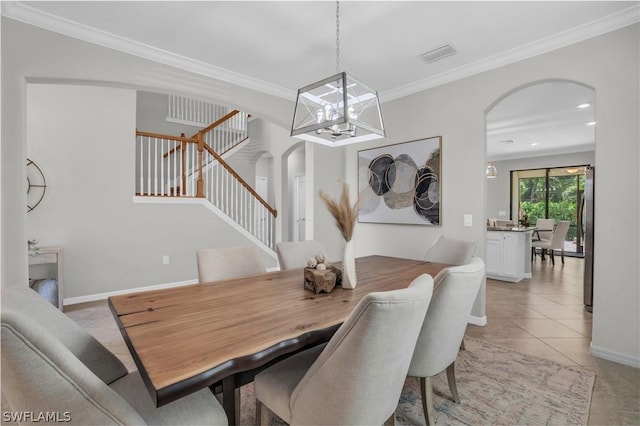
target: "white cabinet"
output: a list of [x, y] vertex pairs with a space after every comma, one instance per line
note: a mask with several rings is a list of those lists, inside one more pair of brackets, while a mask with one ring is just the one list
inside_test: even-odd
[[502, 270], [503, 244], [502, 233], [496, 232], [487, 232], [486, 243], [486, 275], [501, 275]]
[[523, 279], [531, 277], [530, 261], [531, 245], [531, 231], [527, 230], [519, 231], [488, 231], [486, 239], [486, 271], [487, 277], [500, 280], [517, 282]]

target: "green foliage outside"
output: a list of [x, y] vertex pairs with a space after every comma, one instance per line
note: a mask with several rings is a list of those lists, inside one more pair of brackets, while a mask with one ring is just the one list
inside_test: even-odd
[[555, 176], [549, 177], [549, 193], [548, 216], [545, 207], [546, 196], [545, 177], [519, 178], [520, 196], [520, 209], [521, 215], [526, 215], [533, 226], [537, 219], [552, 218], [557, 222], [561, 220], [569, 220], [571, 225], [567, 235], [567, 242], [575, 239], [577, 235], [577, 217], [579, 197], [584, 188], [584, 175], [576, 176]]

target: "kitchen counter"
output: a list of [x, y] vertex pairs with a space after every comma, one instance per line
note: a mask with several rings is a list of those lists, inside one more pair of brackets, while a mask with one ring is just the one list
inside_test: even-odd
[[531, 247], [532, 235], [535, 228], [529, 227], [505, 227], [487, 227], [486, 246], [486, 274], [488, 278], [513, 282], [518, 282], [526, 278], [531, 278]]
[[524, 227], [502, 226], [487, 226], [487, 231], [498, 231], [519, 232], [524, 232], [531, 231], [535, 230], [535, 227]]

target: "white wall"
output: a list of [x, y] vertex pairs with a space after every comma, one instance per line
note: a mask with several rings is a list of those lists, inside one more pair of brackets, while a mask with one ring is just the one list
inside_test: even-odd
[[[510, 211], [510, 172], [517, 170], [526, 170], [531, 169], [560, 167], [576, 165], [595, 165], [595, 151], [571, 154], [557, 155], [499, 161], [494, 162], [498, 171], [497, 178], [486, 180], [487, 188], [487, 196], [485, 208], [485, 218], [497, 218], [503, 220], [509, 219]], [[498, 213], [502, 211], [506, 212], [506, 217], [501, 217]]]
[[[342, 251], [339, 234], [317, 193], [320, 188], [339, 194], [338, 177], [346, 176], [352, 189], [357, 187], [356, 161], [358, 149], [438, 135], [443, 135], [443, 226], [438, 228], [405, 226], [358, 224], [355, 230], [357, 255], [376, 253], [420, 258], [440, 234], [480, 241], [483, 256], [486, 188], [485, 169], [485, 112], [504, 95], [522, 86], [547, 79], [568, 79], [593, 87], [597, 94], [596, 164], [598, 168], [596, 212], [595, 308], [593, 322], [593, 349], [601, 356], [632, 364], [640, 365], [639, 268], [637, 260], [640, 256], [639, 203], [638, 101], [639, 25], [634, 25], [559, 50], [383, 104], [382, 110], [388, 134], [386, 140], [343, 149], [333, 149], [317, 146], [306, 148], [307, 184], [314, 190], [308, 218], [313, 221], [313, 234], [328, 239], [327, 247], [334, 256]], [[289, 125], [293, 99], [285, 100], [106, 49], [4, 19], [2, 26], [2, 142], [2, 261], [3, 285], [26, 282], [25, 230], [24, 193], [22, 186], [7, 183], [23, 181], [26, 152], [25, 121], [25, 80], [70, 81], [88, 80], [140, 88], [191, 93], [242, 109], [285, 128]], [[475, 222], [470, 229], [462, 226], [463, 214], [472, 214]], [[274, 170], [281, 170], [278, 157], [274, 154]], [[624, 174], [626, 185], [619, 185], [621, 170]], [[625, 250], [619, 250], [620, 241], [625, 242]]]
[[[45, 197], [37, 209], [27, 215], [27, 234], [43, 245], [63, 245], [65, 253], [65, 299], [153, 285], [197, 279], [195, 251], [200, 248], [241, 245], [250, 245], [250, 242], [201, 205], [138, 204], [133, 202], [135, 157], [134, 149], [136, 94], [134, 90], [105, 87], [29, 84], [27, 90], [27, 154], [40, 163], [49, 185]], [[172, 263], [163, 266], [162, 255], [169, 255]], [[270, 266], [276, 265], [273, 259], [265, 256], [265, 262]]]
[[[421, 257], [427, 247], [441, 234], [481, 241], [481, 256], [484, 252], [485, 199], [487, 192], [487, 180], [484, 176], [486, 164], [486, 114], [503, 96], [523, 86], [552, 79], [564, 79], [581, 83], [594, 88], [596, 95], [596, 139], [595, 162], [598, 169], [595, 185], [595, 230], [594, 305], [592, 351], [599, 356], [640, 367], [640, 303], [639, 268], [640, 248], [639, 207], [640, 183], [638, 163], [639, 154], [639, 24], [631, 26], [545, 54], [390, 102], [382, 106], [388, 136], [386, 140], [348, 149], [347, 165], [351, 184], [355, 186], [357, 179], [356, 162], [358, 149], [439, 135], [443, 137], [442, 159], [443, 163], [442, 180], [443, 224], [441, 228], [361, 224], [356, 254], [381, 252], [413, 257]], [[474, 215], [474, 227], [463, 228], [462, 216], [467, 213]]]
[[[199, 98], [241, 109], [285, 127], [289, 124], [289, 115], [293, 107], [291, 101], [260, 93], [224, 82], [187, 72], [84, 42], [17, 22], [3, 17], [2, 22], [2, 121], [11, 125], [2, 127], [2, 275], [2, 286], [27, 283], [26, 230], [26, 197], [24, 186], [7, 183], [24, 182], [25, 177], [26, 139], [26, 82], [77, 84], [117, 87], [163, 93], [172, 92], [187, 96], [193, 95]], [[172, 282], [175, 278], [167, 275], [162, 282]], [[160, 207], [146, 206], [152, 210]]]

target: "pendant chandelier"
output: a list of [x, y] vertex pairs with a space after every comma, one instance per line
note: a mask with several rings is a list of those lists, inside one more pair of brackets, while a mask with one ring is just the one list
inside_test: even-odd
[[298, 90], [291, 135], [306, 140], [331, 146], [338, 146], [386, 137], [384, 129], [377, 92], [346, 73], [340, 71], [340, 16], [339, 1], [336, 1], [336, 74], [302, 88]]
[[497, 169], [495, 165], [496, 164], [490, 163], [487, 164], [486, 173], [486, 178], [497, 178]]

